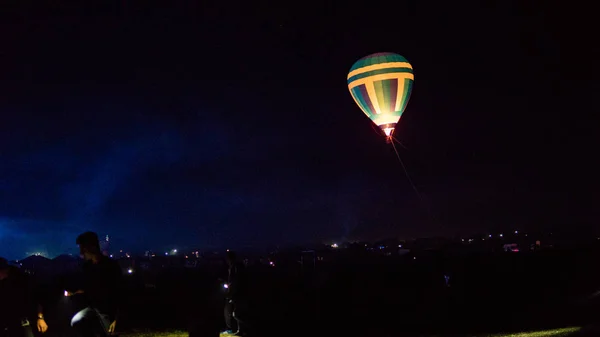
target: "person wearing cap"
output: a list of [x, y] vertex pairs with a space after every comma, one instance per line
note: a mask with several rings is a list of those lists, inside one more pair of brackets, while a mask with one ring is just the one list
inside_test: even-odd
[[87, 307], [75, 314], [71, 321], [71, 325], [80, 337], [93, 337], [104, 336], [115, 333], [118, 316], [123, 294], [123, 281], [121, 269], [117, 262], [102, 254], [97, 234], [93, 232], [85, 232], [77, 237], [76, 243], [80, 246], [80, 253], [84, 260], [83, 268], [84, 280], [83, 286], [79, 290], [72, 292], [67, 291], [66, 296], [80, 295], [84, 297]]
[[19, 268], [9, 265], [6, 259], [0, 257], [0, 336], [21, 337], [33, 335], [31, 328], [30, 319], [36, 313], [36, 327], [39, 332], [44, 333], [49, 329], [44, 318], [42, 307], [36, 299], [31, 280]]

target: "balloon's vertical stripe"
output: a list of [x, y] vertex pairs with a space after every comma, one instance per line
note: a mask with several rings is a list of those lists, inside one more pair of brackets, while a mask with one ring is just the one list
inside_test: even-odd
[[370, 115], [370, 119], [371, 117], [376, 114], [375, 110], [371, 101], [368, 94], [367, 89], [365, 85], [360, 85], [358, 87], [360, 94], [359, 96], [363, 104]]
[[388, 81], [390, 83], [388, 91], [389, 93], [389, 110], [390, 112], [394, 111], [398, 111], [395, 109], [397, 98], [398, 100], [398, 94], [397, 90], [399, 81], [398, 79], [392, 79]]
[[404, 98], [404, 94], [406, 87], [406, 80], [404, 79], [398, 79], [397, 92], [397, 98], [395, 102], [395, 106], [394, 111], [401, 111], [401, 109], [403, 105]]
[[377, 99], [377, 95], [373, 81], [367, 81], [366, 84], [367, 93], [371, 103], [374, 108], [374, 112], [377, 114], [381, 114], [381, 112]]
[[398, 110], [402, 112], [403, 112], [407, 105], [411, 95], [412, 90], [413, 80], [408, 79], [404, 79], [404, 90], [402, 96], [402, 102], [401, 109]]
[[371, 114], [368, 107], [365, 102], [362, 98], [361, 95], [360, 86], [358, 86], [353, 88], [352, 87], [351, 92], [352, 96], [355, 100], [361, 109], [367, 116], [367, 117], [371, 118]]
[[373, 84], [375, 89], [376, 97], [377, 102], [380, 110], [380, 113], [388, 113], [390, 109], [387, 109], [386, 100], [387, 93], [386, 93], [384, 85], [384, 81], [374, 81]]

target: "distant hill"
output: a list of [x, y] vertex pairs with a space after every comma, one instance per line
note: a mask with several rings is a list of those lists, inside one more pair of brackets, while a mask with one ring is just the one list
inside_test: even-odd
[[52, 260], [40, 255], [32, 255], [20, 261], [19, 262], [23, 264], [23, 265], [33, 263], [50, 263]]
[[34, 270], [45, 269], [50, 268], [52, 264], [52, 260], [49, 259], [45, 257], [38, 255], [33, 255], [19, 261], [20, 264], [22, 268], [30, 270]]
[[80, 258], [76, 256], [69, 254], [61, 254], [53, 259], [52, 261], [60, 263], [67, 262], [65, 263], [75, 262], [79, 262]]

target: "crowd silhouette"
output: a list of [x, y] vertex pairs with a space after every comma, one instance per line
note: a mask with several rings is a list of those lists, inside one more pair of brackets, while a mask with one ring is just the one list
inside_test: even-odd
[[[594, 294], [600, 289], [600, 276], [594, 272], [600, 251], [595, 245], [564, 250], [549, 250], [540, 252], [451, 254], [443, 251], [434, 251], [392, 256], [374, 255], [365, 251], [339, 250], [327, 259], [301, 264], [302, 252], [277, 259], [265, 259], [237, 257], [231, 252], [190, 269], [172, 264], [159, 269], [139, 270], [129, 274], [124, 270], [123, 292], [119, 294], [120, 305], [119, 320], [113, 333], [117, 334], [138, 329], [150, 330], [187, 329], [192, 336], [218, 336], [224, 329], [250, 336], [290, 335], [297, 336], [339, 334], [354, 336], [386, 335], [391, 336], [409, 335], [415, 333], [445, 333], [507, 331], [586, 325], [594, 322], [597, 302]], [[49, 277], [33, 274], [49, 328], [45, 336], [75, 336], [77, 332], [72, 328], [73, 316], [90, 304], [83, 298], [65, 296], [65, 289], [74, 289], [81, 280], [80, 273], [63, 273]], [[233, 280], [231, 274], [233, 266], [240, 278]], [[231, 293], [227, 286], [235, 287], [239, 293]]]

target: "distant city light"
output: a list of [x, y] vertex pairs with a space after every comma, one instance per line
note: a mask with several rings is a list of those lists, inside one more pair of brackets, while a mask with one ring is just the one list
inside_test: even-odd
[[130, 267], [130, 269], [128, 269], [128, 273], [131, 274], [133, 273], [133, 271]]
[[400, 244], [397, 246], [400, 248], [402, 248], [402, 245]]
[[518, 230], [514, 230], [516, 231], [513, 233], [518, 234]]
[[498, 235], [501, 237], [503, 237], [503, 234]]
[[337, 243], [334, 243], [330, 246], [333, 248], [338, 248], [339, 247]]
[[492, 238], [492, 235], [490, 233], [489, 238]]

